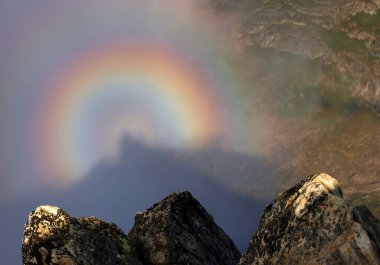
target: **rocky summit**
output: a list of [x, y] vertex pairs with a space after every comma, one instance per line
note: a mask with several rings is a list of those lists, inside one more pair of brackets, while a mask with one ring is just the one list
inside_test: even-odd
[[239, 265], [260, 264], [380, 264], [380, 257], [378, 249], [379, 239], [379, 228], [380, 222], [372, 216], [368, 209], [362, 207], [352, 210], [343, 199], [342, 191], [337, 181], [333, 178], [326, 174], [317, 174], [309, 177], [276, 198], [273, 203], [267, 206], [262, 217], [259, 228], [251, 240], [249, 248], [240, 260]]
[[240, 254], [231, 240], [214, 222], [212, 217], [207, 212], [192, 196], [189, 192], [181, 192], [172, 194], [159, 203], [154, 205], [150, 208], [142, 213], [137, 214], [135, 220], [135, 224], [128, 236], [134, 242], [136, 249], [144, 264], [150, 265], [163, 264], [176, 264], [180, 265], [193, 264], [202, 264], [206, 265], [221, 264], [232, 265], [236, 263], [240, 256]]
[[105, 222], [94, 217], [74, 219], [61, 209], [53, 206], [40, 206], [34, 211], [30, 213], [29, 218], [25, 226], [22, 248], [23, 256], [23, 263], [27, 265], [36, 264], [59, 264], [63, 265], [86, 264], [97, 264], [110, 265], [119, 264], [138, 265], [142, 264], [136, 257], [135, 252], [126, 236], [116, 225]]
[[101, 265], [138, 265], [142, 264], [149, 265], [188, 264], [229, 265], [236, 264], [241, 255], [230, 238], [214, 223], [213, 219], [200, 204], [188, 191], [179, 193], [174, 193], [145, 211], [136, 215], [134, 227], [127, 237], [116, 225], [104, 222], [95, 217], [83, 218], [73, 218], [59, 208], [50, 206], [41, 206], [31, 213], [25, 227], [22, 249], [23, 255], [23, 261], [25, 265], [38, 264], [49, 264], [72, 265], [76, 264]]
[[31, 213], [25, 226], [22, 248], [23, 264], [28, 265], [34, 264], [51, 265], [101, 264], [170, 265], [181, 265], [204, 264], [211, 265], [294, 264], [380, 264], [380, 223], [365, 206], [352, 208], [343, 200], [343, 193], [337, 180], [324, 173], [308, 177], [292, 188], [280, 194], [265, 210], [258, 229], [254, 234], [248, 249], [241, 257], [233, 242], [215, 223], [212, 217], [189, 192], [174, 193], [145, 211], [137, 214], [132, 229], [127, 236], [114, 224], [104, 222], [95, 217], [83, 218], [73, 218], [60, 208], [49, 206], [41, 206]]

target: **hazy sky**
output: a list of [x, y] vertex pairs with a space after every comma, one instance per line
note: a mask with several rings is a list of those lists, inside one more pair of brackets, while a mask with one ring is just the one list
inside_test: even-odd
[[275, 188], [270, 178], [271, 169], [256, 153], [255, 122], [245, 116], [250, 104], [242, 91], [247, 91], [246, 84], [234, 67], [236, 45], [233, 34], [237, 23], [231, 18], [221, 19], [192, 1], [53, 1], [0, 1], [0, 119], [2, 126], [0, 133], [0, 223], [3, 228], [0, 232], [0, 248], [8, 255], [0, 255], [0, 264], [21, 264], [21, 239], [23, 226], [30, 211], [40, 204], [56, 204], [75, 216], [93, 215], [119, 224], [127, 233], [132, 224], [135, 212], [143, 210], [172, 192], [180, 190], [190, 190], [210, 212], [241, 249], [246, 247], [266, 201], [272, 196]]

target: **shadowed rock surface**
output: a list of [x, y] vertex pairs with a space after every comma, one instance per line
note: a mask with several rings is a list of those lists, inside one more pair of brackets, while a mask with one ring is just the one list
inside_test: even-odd
[[319, 174], [307, 178], [296, 186], [281, 194], [266, 208], [258, 230], [253, 236], [248, 251], [242, 256], [239, 265], [258, 264], [380, 264], [380, 258], [378, 250], [379, 228], [380, 222], [365, 208], [356, 208], [353, 212], [343, 199], [342, 192], [338, 183], [335, 179], [326, 174]]
[[353, 217], [355, 221], [360, 223], [367, 232], [367, 233], [369, 237], [373, 242], [377, 251], [377, 255], [380, 256], [380, 223], [378, 219], [374, 217], [372, 213], [370, 212], [366, 206], [358, 206], [353, 209]]
[[216, 264], [234, 265], [238, 261], [240, 254], [234, 244], [224, 232], [214, 223], [213, 219], [192, 195], [188, 192], [174, 193], [145, 211], [136, 215], [135, 224], [131, 231], [128, 235], [135, 244], [139, 256], [144, 264], [176, 264], [180, 265], [191, 264], [203, 264], [207, 265]]

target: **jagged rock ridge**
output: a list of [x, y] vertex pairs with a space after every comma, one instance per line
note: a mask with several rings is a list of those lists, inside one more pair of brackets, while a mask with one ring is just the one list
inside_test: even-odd
[[31, 213], [25, 227], [22, 249], [23, 255], [23, 261], [24, 265], [39, 264], [54, 264], [129, 265], [172, 264], [183, 265], [187, 264], [232, 265], [238, 261], [240, 254], [233, 242], [214, 222], [212, 218], [200, 204], [188, 191], [179, 193], [174, 193], [145, 211], [136, 215], [136, 223], [127, 237], [116, 225], [104, 222], [95, 217], [83, 218], [73, 218], [59, 208], [50, 206], [41, 206]]
[[115, 225], [104, 222], [94, 217], [84, 218], [73, 218], [59, 208], [50, 206], [41, 206], [31, 213], [25, 227], [22, 249], [23, 263], [27, 265], [36, 264], [67, 264], [71, 265], [82, 264], [110, 264], [180, 265], [205, 264], [209, 265], [292, 264], [380, 264], [380, 221], [374, 217], [366, 207], [357, 207], [352, 210], [343, 199], [343, 194], [338, 182], [327, 174], [318, 174], [309, 177], [290, 189], [278, 195], [272, 204], [268, 205], [262, 217], [259, 228], [253, 236], [248, 249], [239, 260], [240, 254], [231, 240], [214, 222], [212, 217], [189, 192], [174, 193], [145, 211], [136, 215], [134, 227], [127, 236]]

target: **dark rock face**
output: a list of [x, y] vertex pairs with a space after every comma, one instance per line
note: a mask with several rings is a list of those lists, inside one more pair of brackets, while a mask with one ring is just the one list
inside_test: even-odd
[[214, 223], [213, 219], [199, 203], [198, 201], [193, 198], [189, 192], [181, 192], [172, 194], [159, 203], [154, 205], [142, 213], [137, 214], [135, 220], [135, 224], [128, 236], [135, 244], [138, 255], [144, 264], [175, 264], [179, 265], [192, 264], [220, 264], [233, 265], [238, 261], [240, 254], [228, 236]]
[[80, 264], [97, 265], [112, 265], [119, 264], [138, 265], [142, 264], [134, 255], [134, 251], [129, 241], [125, 235], [116, 225], [104, 222], [94, 217], [76, 219], [71, 217], [65, 212], [57, 207], [47, 206], [40, 206], [28, 216], [29, 218], [25, 226], [22, 248], [23, 258], [23, 264], [27, 265], [36, 264], [52, 264], [71, 265]]
[[104, 222], [94, 217], [84, 218], [73, 218], [61, 209], [51, 206], [41, 206], [31, 213], [25, 227], [22, 249], [24, 265], [39, 264], [63, 264], [73, 265], [80, 264], [119, 265], [188, 264], [231, 265], [238, 261], [240, 254], [231, 240], [214, 222], [212, 216], [187, 192], [173, 194], [144, 212], [136, 215], [136, 222], [128, 237], [115, 225]]
[[342, 192], [337, 181], [326, 174], [319, 174], [310, 177], [277, 197], [274, 202], [267, 207], [261, 220], [260, 227], [253, 237], [248, 250], [242, 257], [239, 263], [240, 265], [257, 264], [380, 264], [380, 257], [378, 252], [379, 223], [366, 208], [356, 208], [353, 212], [343, 199]]
[[373, 215], [368, 209], [366, 206], [358, 206], [353, 209], [353, 217], [355, 221], [360, 223], [366, 231], [369, 237], [373, 242], [377, 251], [377, 255], [380, 256], [380, 221], [376, 218]]

